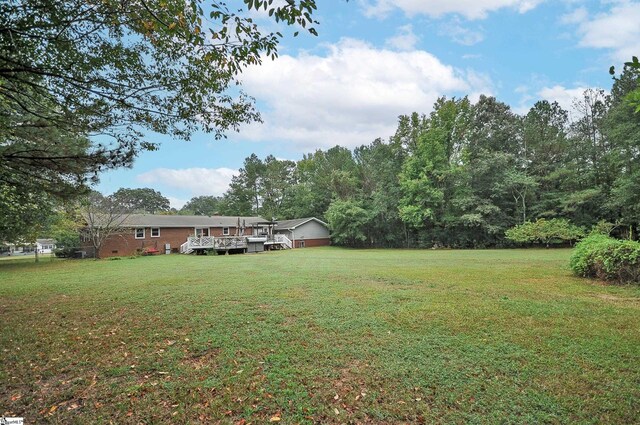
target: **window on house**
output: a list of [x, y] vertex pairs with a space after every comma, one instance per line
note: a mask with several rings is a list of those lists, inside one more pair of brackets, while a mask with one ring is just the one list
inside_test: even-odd
[[223, 227], [223, 235], [225, 235], [225, 236], [230, 234], [230, 228], [228, 227]]
[[196, 237], [204, 237], [209, 236], [209, 228], [197, 228], [196, 227], [195, 232]]
[[160, 228], [151, 228], [151, 237], [160, 237]]
[[135, 239], [144, 239], [145, 237], [145, 229], [143, 228], [136, 228], [135, 231]]

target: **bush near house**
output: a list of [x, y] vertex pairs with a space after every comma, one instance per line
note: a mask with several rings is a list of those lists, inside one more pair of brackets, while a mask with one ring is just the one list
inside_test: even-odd
[[580, 276], [597, 278], [622, 283], [640, 283], [640, 242], [625, 240], [619, 240], [600, 234], [592, 234], [577, 244], [570, 260], [570, 266], [574, 273]]

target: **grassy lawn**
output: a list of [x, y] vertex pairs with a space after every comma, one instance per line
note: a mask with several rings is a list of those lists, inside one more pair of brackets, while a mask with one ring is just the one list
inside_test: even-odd
[[25, 417], [25, 423], [230, 423], [234, 424], [299, 423], [639, 423], [640, 410], [640, 287], [613, 287], [572, 277], [567, 267], [569, 250], [406, 251], [318, 248], [251, 255], [221, 256], [158, 256], [116, 261], [0, 261], [0, 341], [2, 348], [0, 371], [0, 414]]

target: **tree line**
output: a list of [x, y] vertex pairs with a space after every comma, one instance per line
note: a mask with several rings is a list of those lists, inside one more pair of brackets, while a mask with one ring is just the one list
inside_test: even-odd
[[[615, 223], [621, 236], [636, 238], [640, 216], [640, 115], [634, 112], [637, 106], [626, 100], [640, 88], [638, 71], [627, 67], [614, 81], [610, 94], [598, 89], [588, 89], [575, 101], [571, 113], [555, 102], [539, 101], [525, 114], [517, 114], [506, 104], [493, 97], [481, 96], [475, 104], [467, 98], [439, 98], [429, 115], [412, 114], [399, 117], [395, 134], [387, 140], [378, 139], [352, 150], [339, 146], [306, 154], [299, 161], [281, 160], [270, 155], [263, 159], [254, 154], [248, 157], [223, 196], [196, 196], [178, 210], [171, 208], [167, 198], [151, 188], [131, 189], [123, 188], [106, 197], [92, 193], [90, 205], [107, 202], [128, 213], [207, 215], [259, 215], [267, 219], [284, 219], [314, 216], [330, 223], [334, 244], [361, 247], [474, 247], [507, 246], [513, 243], [505, 235], [529, 234], [528, 226], [508, 233], [515, 226], [535, 221], [546, 226], [569, 222], [574, 229], [561, 224], [562, 231], [578, 232], [603, 222]], [[70, 235], [70, 211], [39, 200], [22, 205], [21, 219], [2, 223], [0, 230], [6, 236], [19, 236], [28, 228], [32, 238], [45, 232]], [[38, 226], [23, 226], [21, 221], [30, 221]]]
[[327, 221], [330, 225], [335, 243], [351, 246], [392, 247], [483, 247], [508, 245], [505, 232], [514, 226], [539, 219], [561, 219], [587, 229], [601, 221], [615, 223], [621, 236], [636, 238], [640, 216], [640, 115], [635, 114], [635, 105], [627, 100], [630, 93], [637, 93], [639, 76], [631, 67], [625, 67], [609, 93], [599, 89], [588, 89], [574, 103], [571, 111], [564, 110], [557, 102], [539, 101], [525, 114], [517, 114], [506, 104], [493, 97], [481, 96], [475, 104], [467, 98], [439, 98], [429, 115], [414, 114], [399, 117], [396, 133], [386, 141], [379, 139], [351, 150], [338, 146], [308, 154], [296, 162], [267, 157], [263, 161], [254, 154], [247, 158], [225, 194], [217, 200], [217, 212], [235, 215], [255, 215], [280, 219], [314, 216]]

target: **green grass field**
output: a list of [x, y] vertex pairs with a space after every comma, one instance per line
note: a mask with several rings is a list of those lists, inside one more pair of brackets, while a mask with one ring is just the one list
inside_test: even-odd
[[25, 417], [25, 423], [229, 423], [233, 424], [296, 423], [608, 423], [631, 424], [640, 420], [640, 288], [613, 286], [573, 277], [567, 267], [569, 250], [406, 251], [317, 248], [249, 255], [223, 256], [160, 256], [114, 261], [4, 261], [0, 263], [0, 307], [2, 358], [0, 369], [0, 414]]

